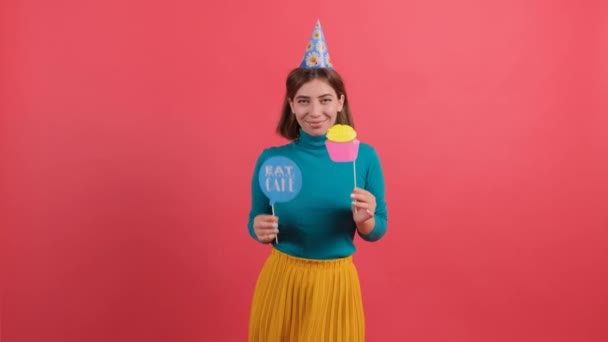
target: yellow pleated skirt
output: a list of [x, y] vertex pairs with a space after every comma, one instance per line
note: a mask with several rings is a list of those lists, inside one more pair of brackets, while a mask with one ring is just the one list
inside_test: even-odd
[[359, 342], [365, 340], [365, 321], [358, 273], [351, 256], [335, 260], [315, 260], [299, 258], [288, 255], [273, 248], [260, 273], [253, 297], [250, 315], [249, 330], [249, 342], [273, 342], [278, 341], [301, 342]]

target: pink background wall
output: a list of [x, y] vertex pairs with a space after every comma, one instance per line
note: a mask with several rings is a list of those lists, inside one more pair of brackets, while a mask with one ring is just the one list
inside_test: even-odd
[[357, 258], [366, 308], [368, 341], [509, 341], [607, 341], [608, 319], [608, 9], [605, 1], [476, 0], [374, 1], [145, 1], [5, 0], [0, 3], [0, 134], [2, 341], [113, 341], [246, 341], [249, 304], [258, 271], [269, 250], [250, 239], [246, 229], [251, 171], [258, 154], [265, 146], [284, 142], [274, 135], [286, 73], [299, 62], [317, 17], [321, 20], [334, 64], [346, 80], [360, 138], [378, 148], [385, 168], [390, 217], [388, 235], [375, 245], [358, 241]]

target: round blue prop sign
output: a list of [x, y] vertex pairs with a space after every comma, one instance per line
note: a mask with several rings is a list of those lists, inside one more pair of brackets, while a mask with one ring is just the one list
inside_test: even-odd
[[285, 157], [280, 156], [276, 156], [265, 161], [259, 172], [259, 184], [261, 188], [270, 201], [271, 206], [278, 202], [286, 202], [291, 200], [297, 196], [301, 189], [302, 185], [302, 177], [301, 172], [297, 165], [291, 160]]

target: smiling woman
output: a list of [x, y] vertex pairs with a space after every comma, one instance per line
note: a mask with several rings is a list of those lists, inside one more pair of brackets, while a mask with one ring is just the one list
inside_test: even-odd
[[[272, 244], [271, 252], [259, 275], [251, 307], [249, 329], [249, 341], [347, 341], [352, 342], [365, 340], [365, 322], [362, 297], [357, 270], [352, 259], [355, 248], [353, 240], [356, 232], [364, 241], [377, 241], [385, 235], [387, 224], [387, 211], [384, 196], [384, 179], [378, 155], [370, 145], [361, 142], [356, 165], [355, 184], [363, 184], [353, 189], [352, 179], [344, 175], [354, 174], [348, 163], [335, 163], [330, 157], [326, 146], [328, 131], [338, 124], [353, 126], [353, 121], [344, 84], [341, 77], [331, 66], [320, 25], [318, 21], [301, 65], [289, 73], [286, 83], [286, 94], [282, 113], [277, 129], [279, 134], [292, 141], [285, 145], [265, 149], [259, 157], [255, 169], [252, 186], [252, 204], [249, 216], [248, 228], [252, 238], [263, 244]], [[268, 188], [258, 182], [260, 175], [269, 174], [288, 181], [290, 172], [281, 170], [297, 170], [299, 187], [297, 192], [289, 192], [289, 200], [276, 203], [274, 194], [268, 194]], [[272, 160], [285, 160], [283, 167], [278, 170]], [[276, 189], [283, 191], [284, 187], [278, 182]]]
[[348, 99], [342, 78], [335, 70], [326, 68], [310, 69], [300, 67], [291, 71], [287, 78], [286, 85], [286, 95], [281, 116], [277, 129], [278, 133], [288, 139], [292, 140], [298, 138], [300, 127], [308, 134], [315, 136], [324, 135], [333, 124], [345, 124], [354, 127], [351, 111], [348, 104]]
[[317, 78], [302, 85], [298, 91], [294, 99], [288, 99], [290, 107], [298, 123], [302, 129], [310, 135], [317, 136], [325, 134], [329, 128], [335, 123], [337, 114], [342, 110], [344, 99], [343, 93], [338, 97], [335, 90], [325, 81]]

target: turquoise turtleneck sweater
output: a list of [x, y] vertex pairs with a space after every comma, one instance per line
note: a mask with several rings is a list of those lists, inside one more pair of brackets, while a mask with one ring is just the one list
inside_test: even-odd
[[278, 244], [273, 243], [276, 249], [293, 256], [314, 259], [333, 259], [352, 255], [356, 249], [353, 242], [355, 231], [365, 241], [376, 241], [385, 234], [387, 227], [387, 211], [385, 199], [384, 178], [380, 160], [374, 148], [361, 141], [356, 162], [357, 187], [367, 190], [376, 196], [375, 227], [368, 235], [359, 234], [353, 221], [350, 195], [354, 187], [353, 163], [337, 163], [330, 159], [325, 144], [326, 136], [311, 136], [301, 130], [298, 139], [285, 145], [265, 149], [258, 158], [252, 180], [252, 204], [249, 216], [248, 227], [250, 235], [257, 241], [253, 226], [253, 219], [260, 214], [273, 214], [268, 199], [260, 187], [258, 177], [262, 164], [269, 158], [275, 156], [283, 156], [292, 160], [300, 169], [302, 176], [302, 186], [298, 195], [290, 201], [275, 203], [274, 209], [279, 225]]

